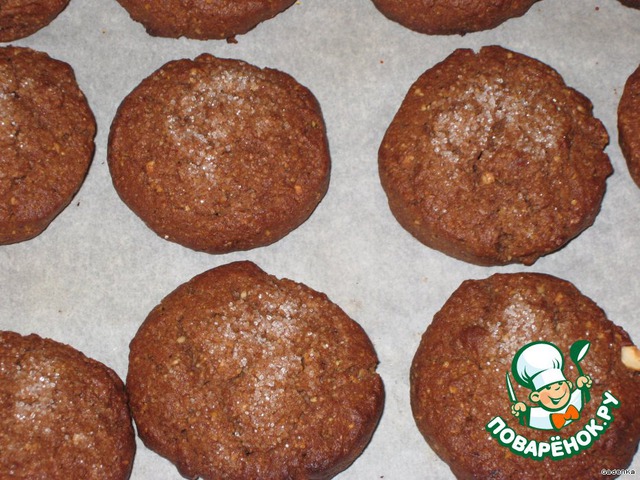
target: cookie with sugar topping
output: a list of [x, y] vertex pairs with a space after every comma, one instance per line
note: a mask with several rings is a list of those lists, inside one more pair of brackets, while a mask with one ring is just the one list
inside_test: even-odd
[[410, 377], [411, 407], [417, 426], [429, 445], [459, 479], [483, 478], [518, 479], [562, 478], [593, 479], [600, 477], [605, 464], [622, 470], [631, 464], [640, 440], [640, 357], [627, 332], [609, 320], [601, 309], [569, 282], [547, 275], [533, 273], [496, 274], [487, 279], [464, 281], [436, 314], [423, 335], [412, 362]]
[[539, 0], [494, 0], [490, 2], [483, 0], [428, 0], [373, 0], [374, 5], [388, 18], [412, 30], [422, 33], [433, 35], [442, 35], [461, 34], [492, 29], [511, 18], [522, 16]]
[[110, 368], [84, 355], [70, 346], [34, 335], [23, 336], [14, 332], [0, 331], [0, 456], [0, 478], [25, 479], [43, 478], [64, 480], [75, 478], [90, 480], [126, 480], [131, 472], [135, 451], [135, 438], [123, 382]]
[[180, 60], [169, 62], [147, 78], [127, 96], [120, 106], [111, 126], [108, 149], [108, 161], [113, 183], [122, 200], [159, 236], [196, 250], [217, 253], [249, 249], [270, 244], [280, 239], [303, 223], [312, 213], [327, 191], [330, 172], [330, 159], [325, 127], [319, 104], [311, 92], [286, 73], [266, 68], [262, 69], [238, 60], [222, 59], [204, 54], [193, 60]]
[[630, 175], [636, 184], [640, 187], [640, 65], [627, 79], [618, 107], [618, 137], [619, 143], [627, 164]]
[[586, 97], [566, 85], [558, 73], [538, 60], [497, 46], [488, 46], [477, 52], [461, 48], [421, 75], [411, 87], [385, 134], [379, 150], [379, 174], [392, 212], [401, 225], [423, 243], [461, 260], [482, 265], [496, 265], [514, 263], [532, 264], [541, 256], [559, 249], [592, 224], [598, 212], [612, 168], [604, 149], [608, 142], [608, 135], [602, 123], [593, 116], [591, 103]]
[[133, 20], [141, 23], [150, 35], [177, 38], [183, 36], [189, 38], [204, 40], [211, 39], [230, 39], [236, 35], [246, 33], [262, 22], [274, 17], [294, 4], [295, 0], [256, 0], [249, 2], [245, 1], [213, 0], [193, 0], [187, 3], [181, 0], [165, 0], [161, 2], [149, 2], [142, 0], [117, 0], [127, 10]]
[[181, 474], [189, 478], [218, 479], [248, 479], [330, 478], [349, 466], [365, 447], [372, 435], [382, 411], [384, 395], [382, 381], [376, 372], [377, 358], [370, 340], [362, 328], [324, 295], [296, 282], [272, 277], [250, 262], [237, 262], [212, 269], [195, 277], [172, 292], [149, 314], [131, 342], [127, 383], [131, 407], [140, 436], [147, 446], [175, 463]]
[[68, 5], [69, 0], [4, 0], [0, 6], [0, 42], [8, 42], [29, 36], [51, 23]]
[[86, 99], [78, 85], [72, 67], [66, 63], [52, 58], [42, 52], [20, 47], [5, 47], [0, 49], [0, 150], [0, 245], [28, 240], [42, 233], [69, 203], [84, 181], [94, 153], [95, 119]]

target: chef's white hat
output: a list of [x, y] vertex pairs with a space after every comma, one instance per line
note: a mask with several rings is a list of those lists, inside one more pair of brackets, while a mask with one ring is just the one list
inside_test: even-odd
[[535, 391], [557, 382], [567, 381], [562, 371], [564, 363], [562, 352], [552, 343], [539, 341], [527, 344], [518, 351], [513, 360], [512, 367], [512, 372], [516, 380], [525, 387]]

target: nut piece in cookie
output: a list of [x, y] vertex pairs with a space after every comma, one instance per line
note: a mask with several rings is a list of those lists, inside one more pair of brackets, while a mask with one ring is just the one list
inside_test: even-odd
[[173, 291], [150, 313], [131, 342], [127, 383], [132, 411], [140, 436], [147, 446], [172, 461], [187, 478], [219, 479], [248, 479], [330, 478], [349, 466], [367, 445], [381, 415], [384, 395], [382, 381], [376, 372], [377, 358], [371, 343], [363, 329], [325, 296], [299, 283], [270, 276], [250, 262], [236, 262], [204, 272]]
[[125, 480], [130, 477], [135, 451], [135, 438], [123, 382], [111, 369], [68, 346], [36, 335], [22, 336], [14, 332], [0, 331], [0, 447], [0, 478], [26, 480], [40, 478], [56, 480], [78, 479], [95, 480]]
[[498, 265], [512, 263], [532, 264], [541, 256], [559, 249], [592, 224], [598, 212], [612, 168], [604, 149], [608, 142], [608, 135], [602, 123], [593, 117], [591, 102], [574, 89], [567, 87], [559, 74], [538, 60], [493, 45], [476, 52], [461, 48], [427, 71], [413, 84], [385, 134], [379, 150], [379, 173], [391, 211], [402, 226], [424, 244], [467, 262], [483, 265]]
[[640, 349], [634, 345], [632, 346], [626, 346], [622, 348], [621, 353], [621, 359], [622, 363], [630, 369], [636, 371], [640, 371]]
[[221, 59], [205, 54], [193, 60], [171, 61], [146, 79], [127, 96], [120, 106], [111, 127], [108, 150], [108, 161], [113, 183], [122, 200], [160, 237], [196, 250], [217, 253], [249, 249], [270, 244], [280, 239], [303, 223], [312, 213], [327, 191], [330, 171], [330, 158], [324, 123], [319, 105], [312, 93], [287, 74], [273, 69], [261, 69], [241, 61]]
[[51, 58], [44, 53], [25, 48], [5, 47], [0, 49], [0, 159], [0, 245], [14, 243], [30, 239], [40, 234], [69, 203], [83, 182], [94, 152], [95, 120], [86, 99], [78, 86], [72, 69], [68, 64]]
[[623, 469], [631, 463], [640, 439], [640, 373], [637, 368], [637, 350], [626, 331], [608, 320], [604, 312], [570, 283], [552, 276], [532, 273], [494, 275], [486, 279], [465, 281], [450, 297], [426, 329], [412, 363], [410, 377], [411, 406], [417, 426], [430, 446], [447, 463], [458, 478], [598, 478], [604, 464]]

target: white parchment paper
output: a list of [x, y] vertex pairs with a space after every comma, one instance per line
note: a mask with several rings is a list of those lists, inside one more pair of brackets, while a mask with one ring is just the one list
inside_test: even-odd
[[[239, 38], [237, 42], [152, 38], [113, 0], [72, 0], [68, 8], [47, 28], [13, 44], [32, 47], [71, 64], [96, 116], [98, 125], [95, 156], [88, 177], [72, 203], [43, 234], [31, 241], [0, 248], [0, 329], [33, 333], [69, 344], [126, 376], [128, 344], [149, 311], [171, 290], [204, 270], [236, 260], [250, 259], [272, 274], [302, 282], [326, 294], [365, 328], [375, 345], [386, 390], [385, 412], [374, 437], [362, 456], [338, 478], [400, 480], [453, 478], [449, 469], [425, 443], [414, 424], [409, 405], [409, 367], [421, 336], [434, 314], [465, 278], [484, 278], [496, 272], [539, 271], [566, 278], [597, 303], [640, 343], [640, 190], [631, 182], [617, 142], [616, 109], [626, 77], [640, 64], [640, 11], [624, 7], [615, 0], [541, 0], [524, 17], [510, 20], [494, 30], [459, 36], [427, 36], [409, 31], [383, 17], [369, 0], [301, 0], [283, 13]], [[596, 223], [562, 250], [538, 261], [534, 266], [478, 267], [449, 258], [416, 242], [392, 218], [377, 175], [377, 151], [384, 132], [413, 80], [458, 47], [476, 48], [495, 43], [542, 60], [559, 71], [567, 83], [589, 97], [612, 138], [607, 150], [615, 169]], [[106, 162], [106, 146], [110, 123], [121, 100], [144, 78], [169, 60], [194, 57], [203, 52], [284, 70], [312, 90], [321, 104], [327, 125], [333, 164], [330, 191], [308, 222], [274, 245], [250, 251], [217, 256], [194, 252], [156, 237], [119, 199], [112, 186]], [[175, 467], [139, 443], [132, 479], [180, 479]], [[631, 467], [640, 472], [638, 455]]]

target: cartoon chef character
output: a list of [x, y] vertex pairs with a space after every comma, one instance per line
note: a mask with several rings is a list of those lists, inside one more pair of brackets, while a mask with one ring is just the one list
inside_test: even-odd
[[563, 355], [559, 348], [552, 343], [541, 341], [527, 344], [518, 351], [512, 362], [512, 374], [519, 384], [531, 390], [529, 400], [539, 406], [529, 406], [522, 402], [516, 400], [515, 395], [507, 377], [507, 381], [512, 405], [511, 409], [514, 416], [521, 417], [521, 423], [527, 425], [532, 428], [544, 430], [559, 430], [573, 421], [579, 419], [584, 402], [583, 393], [592, 387], [592, 379], [587, 375], [580, 375], [576, 381], [577, 388], [572, 391], [573, 387], [572, 382], [566, 379], [563, 372], [564, 360]]

